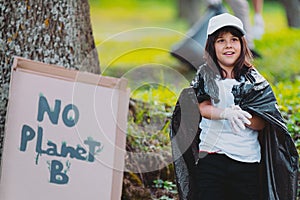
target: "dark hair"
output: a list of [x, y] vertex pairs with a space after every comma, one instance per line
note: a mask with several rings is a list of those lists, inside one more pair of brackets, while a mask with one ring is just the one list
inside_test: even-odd
[[218, 37], [222, 34], [229, 32], [233, 35], [239, 38], [239, 40], [241, 43], [241, 53], [239, 57], [234, 64], [234, 67], [232, 71], [233, 75], [234, 78], [239, 81], [240, 77], [247, 72], [249, 68], [254, 67], [251, 63], [252, 58], [252, 54], [249, 48], [248, 47], [246, 40], [243, 34], [237, 29], [233, 27], [227, 26], [218, 30], [212, 34], [208, 36], [206, 43], [204, 57], [208, 65], [215, 73], [220, 75], [223, 80], [225, 78], [223, 74], [227, 72], [223, 69], [222, 69], [218, 62], [214, 45]]

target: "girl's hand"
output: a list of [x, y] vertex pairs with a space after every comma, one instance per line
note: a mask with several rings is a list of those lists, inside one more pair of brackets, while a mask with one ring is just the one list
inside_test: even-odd
[[250, 119], [252, 118], [252, 115], [249, 113], [243, 110], [238, 106], [230, 106], [232, 107], [225, 108], [223, 112], [220, 113], [220, 117], [221, 119], [225, 119], [229, 121], [232, 128], [234, 132], [238, 133], [242, 129], [243, 131], [246, 127], [245, 124], [249, 126], [251, 123]]

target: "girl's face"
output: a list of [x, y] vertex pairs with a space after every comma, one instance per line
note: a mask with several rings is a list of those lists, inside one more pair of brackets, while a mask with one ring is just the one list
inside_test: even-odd
[[226, 69], [231, 68], [231, 70], [233, 69], [234, 65], [234, 64], [239, 57], [241, 53], [241, 43], [238, 37], [237, 37], [233, 35], [229, 32], [224, 32], [219, 35], [216, 40], [214, 44], [215, 49], [218, 62], [221, 67], [226, 70]]

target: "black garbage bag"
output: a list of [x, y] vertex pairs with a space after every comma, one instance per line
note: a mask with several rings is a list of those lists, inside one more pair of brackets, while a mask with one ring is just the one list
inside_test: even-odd
[[268, 122], [263, 131], [259, 134], [259, 138], [261, 145], [261, 154], [262, 158], [261, 165], [261, 199], [269, 199], [280, 200], [282, 199], [293, 200], [297, 198], [298, 161], [299, 157], [294, 143], [288, 131], [280, 112], [279, 112], [275, 96], [269, 84], [257, 71], [254, 70], [245, 77], [250, 81], [247, 81], [238, 86], [233, 87], [232, 91], [235, 100], [235, 104], [239, 105], [242, 109], [259, 116]]
[[[297, 181], [299, 157], [294, 143], [284, 123], [284, 121], [277, 107], [276, 99], [272, 90], [268, 82], [255, 70], [251, 70], [245, 77], [246, 81], [242, 84], [233, 88], [232, 92], [235, 98], [235, 103], [243, 109], [259, 116], [266, 120], [266, 126], [259, 134], [259, 139], [261, 146], [260, 179], [260, 200], [296, 200], [297, 192]], [[177, 186], [179, 194], [180, 200], [194, 200], [193, 196], [195, 189], [193, 179], [194, 168], [199, 158], [198, 148], [200, 131], [198, 126], [201, 120], [200, 114], [198, 110], [198, 93], [196, 93], [194, 88], [190, 87], [183, 90], [175, 107], [172, 117], [170, 135], [174, 160], [174, 166]]]
[[176, 179], [177, 186], [179, 195], [181, 200], [192, 199], [193, 195], [194, 188], [192, 172], [193, 172], [196, 160], [198, 156], [199, 130], [198, 126], [201, 119], [200, 113], [198, 109], [198, 101], [195, 94], [194, 90], [191, 88], [185, 88], [181, 93], [177, 103], [173, 112], [170, 135], [171, 141], [172, 151], [174, 163], [174, 168]]
[[204, 63], [204, 59], [203, 59], [205, 44], [207, 37], [207, 31], [208, 23], [209, 19], [215, 16], [226, 12], [226, 10], [222, 4], [217, 5], [208, 7], [205, 13], [192, 27], [187, 33], [185, 38], [172, 46], [170, 54], [189, 66], [192, 70], [197, 70], [200, 65]]

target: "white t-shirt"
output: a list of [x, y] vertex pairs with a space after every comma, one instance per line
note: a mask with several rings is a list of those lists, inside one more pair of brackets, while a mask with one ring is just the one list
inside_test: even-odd
[[[203, 118], [199, 126], [202, 130], [200, 136], [200, 141], [201, 141], [199, 145], [200, 151], [210, 152], [224, 153], [229, 157], [233, 159], [238, 161], [251, 163], [254, 162], [260, 162], [261, 157], [260, 150], [260, 145], [258, 139], [258, 132], [251, 129], [247, 128], [239, 133], [233, 132], [228, 120], [212, 120]], [[226, 79], [224, 80], [218, 80], [216, 81], [219, 88], [219, 97], [220, 101], [216, 104], [212, 102], [214, 106], [221, 108], [225, 108], [230, 106], [234, 104], [234, 98], [231, 92], [233, 85], [241, 84], [234, 79]]]

